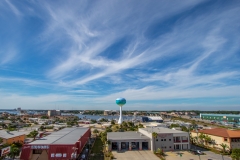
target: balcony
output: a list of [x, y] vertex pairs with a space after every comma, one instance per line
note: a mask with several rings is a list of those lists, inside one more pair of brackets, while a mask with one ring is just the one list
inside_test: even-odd
[[182, 140], [182, 142], [188, 142], [188, 140]]
[[181, 140], [174, 140], [174, 143], [181, 143]]

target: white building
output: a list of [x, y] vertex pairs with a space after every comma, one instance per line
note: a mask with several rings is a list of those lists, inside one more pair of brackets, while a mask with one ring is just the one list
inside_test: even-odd
[[[138, 132], [111, 132], [107, 133], [107, 138], [110, 142], [109, 146], [108, 147], [109, 150], [144, 150], [144, 149], [153, 151], [158, 149], [159, 148], [165, 151], [182, 150], [186, 150], [190, 149], [189, 136], [190, 135], [186, 132], [180, 131], [167, 128], [159, 127], [154, 127], [150, 128], [139, 128]], [[157, 133], [157, 137], [155, 139], [153, 136], [153, 132]]]
[[[163, 149], [164, 151], [181, 150], [185, 150], [190, 149], [189, 134], [188, 132], [178, 131], [180, 130], [175, 130], [167, 128], [159, 127], [153, 127], [151, 128], [141, 128], [140, 127], [139, 132], [143, 134], [151, 139], [151, 150], [157, 150], [157, 148]], [[152, 135], [154, 132], [158, 134], [156, 139]]]

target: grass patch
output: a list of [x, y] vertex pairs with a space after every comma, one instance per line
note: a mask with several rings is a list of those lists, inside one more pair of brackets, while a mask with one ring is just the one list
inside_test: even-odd
[[93, 147], [90, 154], [89, 160], [102, 160], [104, 159], [103, 148], [103, 144], [100, 138], [98, 136], [96, 139]]

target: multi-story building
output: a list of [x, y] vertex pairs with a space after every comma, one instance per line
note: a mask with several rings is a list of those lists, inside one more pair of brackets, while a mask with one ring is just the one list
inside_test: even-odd
[[[182, 150], [186, 150], [190, 149], [189, 136], [190, 135], [186, 132], [180, 131], [167, 128], [159, 127], [154, 127], [150, 128], [139, 128], [138, 132], [111, 132], [107, 133], [107, 139], [110, 141], [109, 150], [124, 150], [122, 149], [129, 150], [139, 150], [146, 149], [151, 150], [153, 151], [158, 149], [159, 148], [165, 151]], [[157, 133], [157, 138], [153, 137], [153, 133]]]
[[[213, 129], [195, 130], [191, 132], [192, 137], [198, 137], [197, 139], [198, 143], [204, 143], [204, 144], [209, 146], [210, 147], [219, 148], [217, 149], [222, 149], [221, 145], [219, 144], [225, 144], [230, 148], [228, 149], [240, 148], [240, 130], [230, 130], [223, 128], [213, 128]], [[205, 142], [200, 140], [199, 136], [201, 133], [205, 135], [207, 135], [212, 139], [211, 142]]]
[[219, 121], [234, 122], [239, 123], [240, 121], [240, 115], [228, 114], [205, 114], [201, 113], [200, 116], [201, 119], [203, 119], [215, 121]]
[[57, 116], [61, 115], [61, 111], [59, 110], [48, 110], [48, 115], [49, 117], [53, 116]]
[[[151, 139], [151, 149], [154, 150], [158, 148], [165, 150], [163, 151], [181, 150], [185, 150], [190, 149], [189, 137], [189, 133], [177, 130], [169, 129], [170, 128], [157, 127], [154, 127], [150, 128], [141, 128], [140, 127], [139, 132], [145, 135]], [[157, 133], [157, 137], [155, 138], [153, 137], [153, 133]]]

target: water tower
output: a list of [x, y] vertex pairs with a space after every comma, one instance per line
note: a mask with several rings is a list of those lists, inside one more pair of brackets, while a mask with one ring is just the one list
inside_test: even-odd
[[116, 104], [120, 106], [120, 115], [119, 119], [118, 124], [122, 124], [123, 119], [122, 116], [122, 107], [125, 103], [126, 105], [126, 99], [124, 98], [117, 98], [116, 100]]

